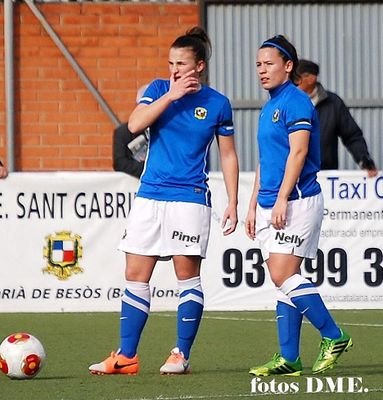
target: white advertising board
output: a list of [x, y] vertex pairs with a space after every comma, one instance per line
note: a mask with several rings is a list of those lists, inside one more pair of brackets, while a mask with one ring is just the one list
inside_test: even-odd
[[[119, 311], [120, 298], [124, 285], [125, 257], [117, 248], [138, 184], [136, 179], [117, 172], [56, 172], [52, 173], [12, 173], [6, 180], [0, 180], [0, 312]], [[321, 173], [319, 177], [325, 199], [325, 213], [317, 259], [302, 264], [302, 273], [316, 283], [329, 308], [348, 309], [383, 308], [383, 176], [368, 179], [362, 171], [329, 171]], [[202, 274], [206, 310], [245, 310], [274, 309], [275, 291], [264, 266], [258, 243], [246, 237], [243, 224], [253, 183], [254, 173], [240, 173], [239, 224], [235, 233], [226, 237], [222, 236], [221, 219], [226, 203], [226, 193], [221, 173], [211, 173], [210, 183], [213, 199], [212, 226], [207, 258], [203, 261]], [[152, 311], [175, 310], [178, 302], [177, 287], [171, 261], [157, 263], [151, 282]]]

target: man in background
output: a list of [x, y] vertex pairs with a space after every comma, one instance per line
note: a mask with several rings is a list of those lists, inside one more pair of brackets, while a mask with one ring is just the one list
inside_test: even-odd
[[319, 70], [319, 65], [311, 61], [302, 59], [298, 63], [297, 71], [299, 78], [295, 83], [310, 96], [312, 102], [316, 108], [319, 116], [320, 123], [321, 145], [321, 169], [325, 170], [332, 169], [338, 169], [338, 136], [361, 169], [366, 170], [369, 177], [375, 177], [378, 172], [374, 162], [369, 153], [362, 131], [353, 118], [343, 100], [336, 94], [326, 90], [318, 80]]
[[113, 142], [113, 170], [123, 172], [138, 178], [140, 178], [143, 171], [147, 145], [147, 141], [146, 134], [134, 135], [128, 130], [127, 123], [119, 125], [114, 131]]
[[[137, 135], [134, 135], [128, 130], [127, 123], [123, 123], [114, 130], [113, 141], [113, 170], [123, 172], [138, 178], [140, 178], [143, 171], [148, 144], [148, 132], [143, 132]], [[139, 101], [148, 85], [142, 85], [137, 92], [136, 102]]]

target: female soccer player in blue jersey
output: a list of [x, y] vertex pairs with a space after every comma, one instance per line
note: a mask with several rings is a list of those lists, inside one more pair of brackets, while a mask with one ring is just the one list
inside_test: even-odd
[[315, 258], [317, 250], [323, 215], [323, 198], [317, 178], [320, 162], [319, 124], [315, 109], [307, 95], [293, 84], [298, 60], [296, 49], [285, 37], [278, 35], [265, 41], [258, 51], [256, 65], [259, 80], [264, 89], [269, 92], [270, 98], [261, 111], [258, 130], [259, 164], [245, 225], [247, 235], [252, 239], [257, 238], [260, 242], [271, 278], [277, 289], [277, 304], [276, 308], [280, 353], [275, 354], [270, 362], [250, 369], [250, 373], [257, 376], [280, 375], [301, 375], [302, 365], [299, 353], [300, 330], [303, 315], [320, 331], [322, 338], [319, 355], [312, 368], [313, 373], [319, 373], [333, 367], [339, 356], [352, 345], [351, 337], [336, 325], [314, 285], [300, 274], [300, 268], [303, 258]]
[[233, 137], [234, 132], [231, 105], [226, 97], [204, 84], [204, 74], [211, 49], [210, 40], [202, 28], [196, 27], [175, 40], [170, 49], [169, 56], [170, 80], [154, 80], [146, 90], [130, 117], [128, 127], [133, 134], [141, 132], [150, 126], [150, 140], [147, 158], [137, 195], [128, 218], [126, 231], [118, 247], [126, 253], [126, 286], [122, 300], [120, 335], [120, 349], [102, 362], [89, 367], [91, 372], [97, 374], [136, 374], [138, 370], [137, 346], [149, 313], [150, 303], [149, 281], [159, 257], [172, 256], [179, 292], [179, 303], [177, 315], [177, 344], [160, 370], [161, 374], [183, 374], [189, 372], [189, 354], [202, 317], [204, 299], [200, 276], [201, 261], [206, 255], [210, 226], [211, 205], [207, 166], [209, 149], [212, 142], [217, 137], [221, 162], [228, 198], [228, 205], [223, 216], [222, 223], [224, 235], [231, 234], [237, 227], [238, 162]]

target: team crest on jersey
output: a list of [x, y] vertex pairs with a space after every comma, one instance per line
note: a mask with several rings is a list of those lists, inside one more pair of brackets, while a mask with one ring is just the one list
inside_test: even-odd
[[278, 110], [277, 108], [273, 113], [272, 118], [272, 122], [274, 123], [278, 122], [280, 114], [279, 108]]
[[202, 120], [206, 119], [207, 114], [207, 110], [205, 108], [201, 107], [196, 107], [194, 111], [194, 117], [200, 120]]
[[53, 235], [48, 235], [46, 238], [46, 246], [44, 247], [43, 254], [47, 260], [47, 264], [45, 268], [42, 269], [43, 273], [47, 273], [55, 275], [60, 280], [66, 280], [70, 278], [72, 274], [82, 273], [83, 269], [79, 265], [79, 260], [82, 256], [81, 235], [73, 234], [69, 231], [60, 231]]

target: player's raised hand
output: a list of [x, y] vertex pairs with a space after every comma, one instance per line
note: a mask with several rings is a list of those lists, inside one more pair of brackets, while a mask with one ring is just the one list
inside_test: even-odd
[[185, 95], [190, 93], [194, 93], [198, 91], [200, 87], [200, 83], [198, 77], [196, 77], [196, 70], [192, 70], [182, 75], [181, 77], [177, 71], [171, 73], [170, 80], [170, 85], [169, 94], [173, 101], [177, 100]]

